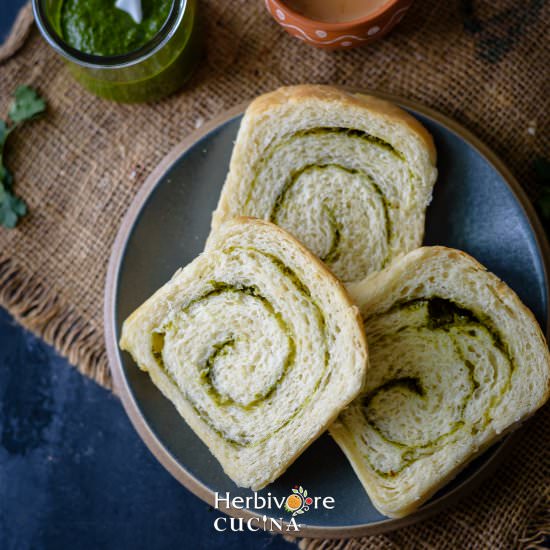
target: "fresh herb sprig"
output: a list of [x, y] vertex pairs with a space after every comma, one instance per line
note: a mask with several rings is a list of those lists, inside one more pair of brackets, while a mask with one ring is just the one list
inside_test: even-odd
[[14, 98], [8, 110], [9, 123], [0, 118], [0, 225], [9, 228], [15, 227], [20, 217], [24, 216], [28, 210], [24, 201], [13, 192], [14, 177], [4, 163], [5, 145], [10, 134], [25, 122], [35, 118], [46, 110], [46, 102], [35, 90], [27, 86], [19, 86], [14, 93]]

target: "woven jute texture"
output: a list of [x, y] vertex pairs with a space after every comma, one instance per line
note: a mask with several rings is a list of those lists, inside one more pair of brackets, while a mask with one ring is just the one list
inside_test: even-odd
[[[548, 106], [550, 100], [549, 55], [550, 2], [543, 0], [462, 1], [418, 0], [393, 34], [367, 48], [344, 52], [317, 51], [290, 37], [270, 18], [260, 0], [204, 0], [200, 2], [207, 53], [190, 84], [177, 95], [152, 105], [117, 105], [91, 96], [74, 83], [65, 66], [33, 28], [28, 39], [21, 21], [9, 49], [0, 60], [0, 114], [6, 114], [11, 93], [18, 83], [34, 85], [48, 100], [48, 115], [19, 130], [11, 139], [7, 160], [16, 177], [16, 191], [28, 202], [30, 212], [14, 230], [0, 229], [0, 301], [21, 323], [47, 340], [83, 372], [109, 388], [110, 382], [102, 332], [103, 287], [110, 249], [122, 216], [147, 175], [171, 148], [199, 126], [237, 103], [282, 85], [307, 82], [338, 84], [394, 93], [433, 107], [469, 128], [504, 158], [531, 196], [536, 192], [532, 162], [536, 156], [548, 156], [550, 145]], [[547, 407], [530, 423], [513, 453], [496, 475], [454, 509], [420, 525], [389, 534], [350, 541], [301, 541], [302, 548], [512, 548], [540, 543], [542, 535], [549, 530], [549, 453], [550, 415]]]

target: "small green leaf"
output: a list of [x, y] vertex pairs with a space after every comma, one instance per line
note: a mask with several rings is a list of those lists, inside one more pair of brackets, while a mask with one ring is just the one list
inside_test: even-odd
[[299, 492], [302, 493], [303, 493], [303, 488], [301, 485], [299, 488]]
[[14, 100], [11, 105], [9, 111], [9, 118], [15, 123], [21, 122], [32, 118], [45, 111], [46, 107], [46, 104], [44, 99], [38, 95], [34, 89], [27, 86], [19, 86], [14, 93]]
[[305, 497], [307, 497], [308, 493], [307, 490], [304, 490], [303, 495]]
[[20, 217], [25, 215], [27, 212], [27, 207], [23, 200], [16, 196], [5, 188], [4, 186], [0, 184], [0, 225], [9, 228], [15, 227]]
[[2, 183], [6, 189], [10, 190], [13, 186], [13, 176], [11, 172], [4, 165], [0, 164], [0, 183]]
[[299, 491], [298, 490], [293, 488], [292, 491], [294, 493], [298, 494]]

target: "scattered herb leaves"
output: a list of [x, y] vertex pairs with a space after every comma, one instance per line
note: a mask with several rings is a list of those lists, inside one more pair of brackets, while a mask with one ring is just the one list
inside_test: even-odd
[[4, 148], [9, 135], [23, 123], [36, 117], [46, 110], [46, 102], [34, 89], [27, 86], [19, 86], [14, 93], [14, 98], [7, 113], [12, 124], [0, 119], [0, 225], [9, 228], [15, 227], [19, 219], [27, 213], [27, 207], [24, 201], [13, 192], [13, 176], [4, 163]]

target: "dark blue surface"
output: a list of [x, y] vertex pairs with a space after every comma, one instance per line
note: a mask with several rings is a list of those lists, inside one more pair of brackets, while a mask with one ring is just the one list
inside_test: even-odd
[[168, 474], [148, 451], [131, 426], [117, 398], [81, 375], [46, 345], [15, 324], [4, 310], [0, 310], [0, 550], [16, 550], [56, 548], [95, 549], [164, 549], [209, 548], [246, 549], [267, 548], [275, 550], [295, 547], [281, 538], [263, 532], [217, 533], [213, 528], [213, 522], [220, 514], [190, 493]]
[[19, 10], [28, 0], [0, 0], [0, 44], [5, 39]]

